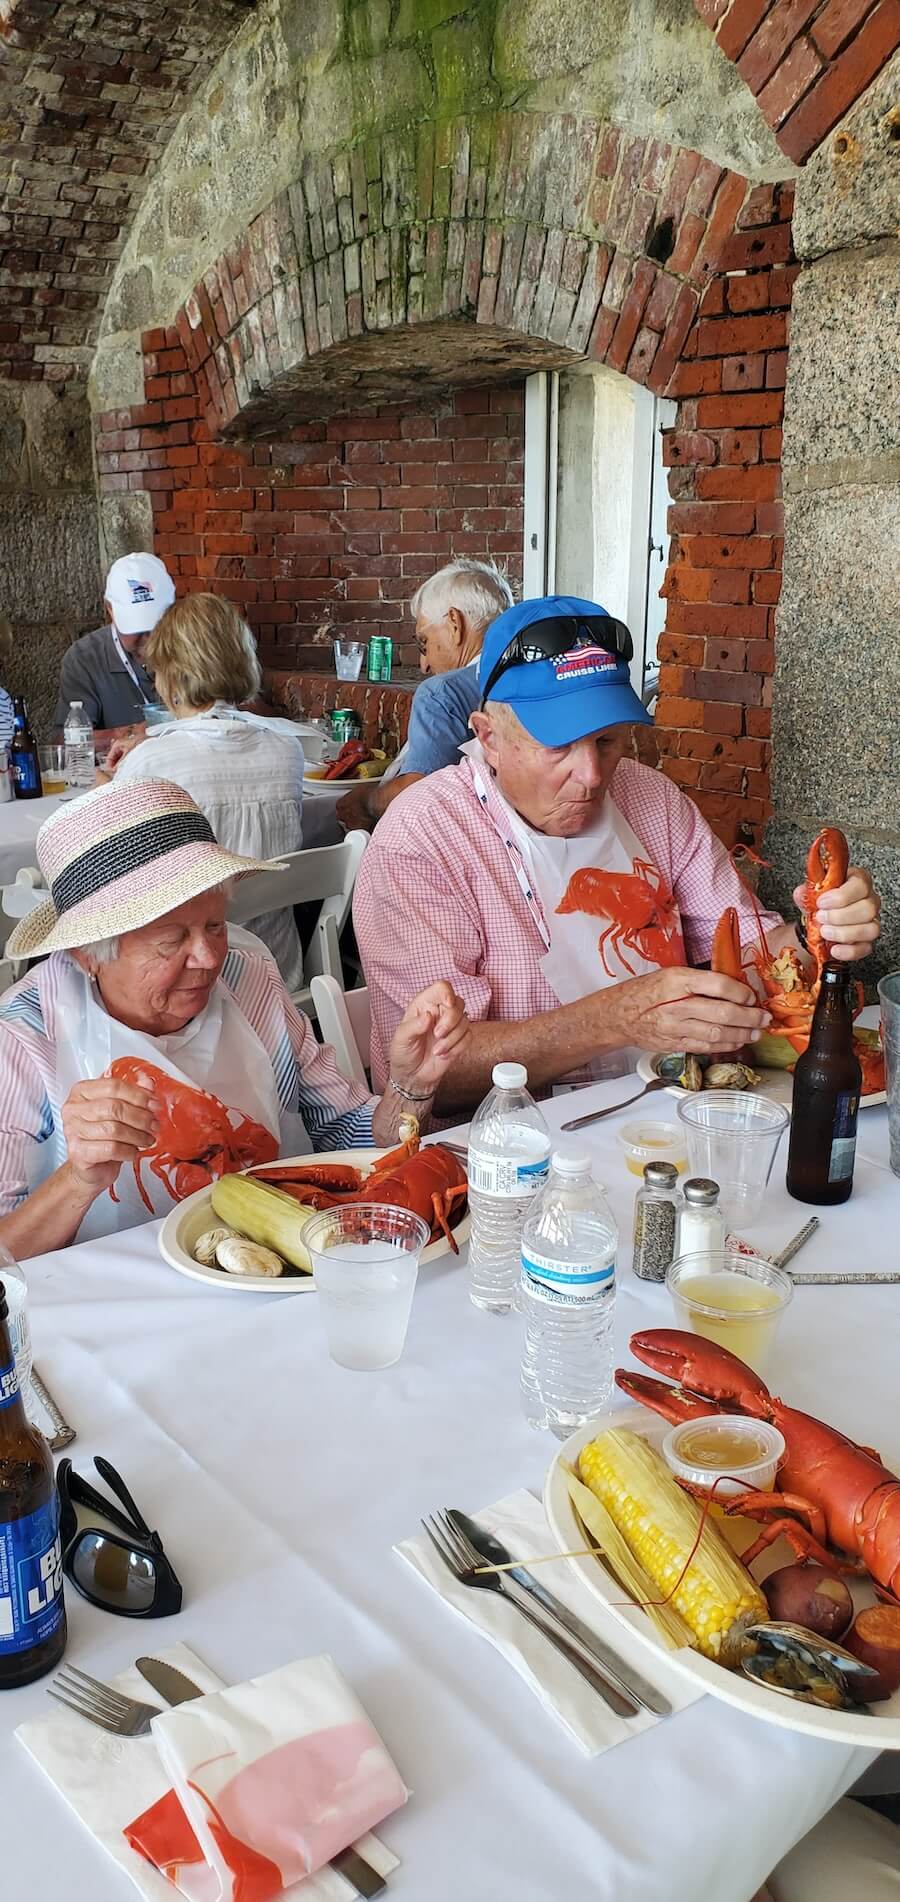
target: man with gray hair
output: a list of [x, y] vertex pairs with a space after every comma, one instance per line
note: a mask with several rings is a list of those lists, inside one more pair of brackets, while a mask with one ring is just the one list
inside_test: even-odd
[[461, 557], [447, 564], [415, 591], [410, 600], [421, 672], [428, 677], [418, 686], [413, 697], [407, 741], [380, 782], [359, 782], [336, 806], [337, 817], [345, 829], [371, 830], [396, 795], [423, 777], [458, 762], [460, 746], [469, 739], [469, 716], [479, 703], [477, 670], [484, 634], [491, 623], [514, 602], [508, 581], [492, 564]]

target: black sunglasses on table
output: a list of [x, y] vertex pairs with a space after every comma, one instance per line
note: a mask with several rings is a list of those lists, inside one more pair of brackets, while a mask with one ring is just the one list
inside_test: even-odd
[[[64, 1573], [82, 1597], [102, 1609], [128, 1617], [161, 1617], [176, 1614], [182, 1605], [182, 1587], [163, 1550], [159, 1535], [148, 1526], [123, 1480], [109, 1461], [99, 1455], [94, 1461], [95, 1468], [125, 1508], [124, 1513], [75, 1472], [68, 1457], [60, 1462], [57, 1475]], [[90, 1526], [79, 1529], [75, 1506], [88, 1507], [119, 1530], [119, 1534], [102, 1527]]]
[[482, 691], [481, 711], [500, 678], [509, 670], [524, 664], [557, 658], [582, 646], [597, 646], [627, 662], [633, 658], [633, 641], [627, 626], [612, 616], [554, 616], [539, 620], [518, 631], [504, 649], [491, 671]]

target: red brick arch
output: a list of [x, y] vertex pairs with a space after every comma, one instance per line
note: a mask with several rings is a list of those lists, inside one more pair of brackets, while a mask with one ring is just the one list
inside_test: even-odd
[[[335, 486], [301, 492], [290, 476], [298, 452], [266, 447], [293, 436], [328, 435], [327, 414], [391, 398], [383, 374], [433, 393], [469, 374], [492, 384], [532, 363], [595, 359], [678, 401], [678, 421], [668, 443], [673, 533], [659, 726], [664, 765], [730, 837], [742, 822], [756, 835], [766, 815], [772, 626], [781, 568], [780, 443], [788, 307], [794, 270], [790, 245], [791, 187], [757, 187], [697, 155], [586, 120], [502, 114], [421, 133], [412, 165], [388, 138], [311, 166], [207, 272], [168, 329], [145, 333], [146, 403], [101, 417], [97, 466], [104, 489], [148, 489], [156, 511], [157, 545], [191, 586], [219, 586], [245, 599], [270, 663], [289, 662], [292, 573], [301, 597], [313, 585], [299, 550], [312, 521], [321, 538], [315, 551], [329, 567]], [[370, 467], [366, 510], [353, 509], [360, 556], [382, 557], [377, 523], [390, 519], [399, 546], [410, 540], [393, 496]], [[426, 535], [436, 495], [420, 478], [409, 499], [409, 527]], [[474, 547], [461, 509], [448, 537], [433, 537], [435, 556]], [[262, 499], [266, 467], [285, 461], [289, 486]], [[489, 546], [502, 554], [516, 541], [512, 518]], [[314, 640], [331, 631], [326, 601]]]

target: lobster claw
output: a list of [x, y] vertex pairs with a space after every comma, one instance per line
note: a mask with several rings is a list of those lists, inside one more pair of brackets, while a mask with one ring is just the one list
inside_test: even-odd
[[707, 1401], [759, 1414], [762, 1410], [761, 1403], [769, 1401], [769, 1393], [765, 1384], [755, 1372], [727, 1349], [690, 1332], [674, 1329], [649, 1329], [631, 1336], [630, 1349], [637, 1358]]
[[632, 1399], [660, 1414], [673, 1425], [705, 1417], [717, 1409], [712, 1401], [697, 1399], [679, 1389], [647, 1375], [620, 1368], [615, 1370], [615, 1380], [618, 1387]]

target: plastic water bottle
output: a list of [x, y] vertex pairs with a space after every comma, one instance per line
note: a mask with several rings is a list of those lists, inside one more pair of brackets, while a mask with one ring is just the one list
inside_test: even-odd
[[523, 1226], [537, 1193], [544, 1188], [549, 1166], [550, 1134], [542, 1114], [527, 1089], [527, 1070], [521, 1063], [499, 1063], [492, 1070], [492, 1090], [483, 1101], [470, 1126], [468, 1150], [469, 1207], [471, 1222], [469, 1247], [470, 1297], [476, 1306], [494, 1312], [504, 1313], [515, 1305], [520, 1275], [520, 1255]]
[[64, 762], [67, 781], [71, 790], [84, 790], [94, 786], [94, 742], [93, 727], [81, 701], [73, 701], [70, 705], [64, 726]]
[[522, 1277], [521, 1300], [526, 1328], [520, 1381], [528, 1424], [564, 1439], [580, 1424], [609, 1409], [612, 1396], [614, 1355], [613, 1326], [617, 1226], [600, 1185], [593, 1179], [586, 1151], [555, 1151], [546, 1189], [525, 1223], [521, 1257]]

